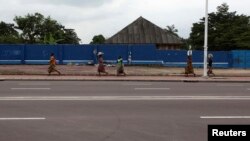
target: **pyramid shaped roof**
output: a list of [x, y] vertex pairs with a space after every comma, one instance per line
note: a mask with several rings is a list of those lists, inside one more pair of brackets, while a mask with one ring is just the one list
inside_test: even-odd
[[142, 17], [139, 17], [138, 19], [133, 22], [116, 34], [110, 38], [106, 40], [106, 43], [117, 44], [143, 44], [147, 43], [160, 44], [182, 44], [182, 43], [181, 39], [177, 36], [171, 33], [165, 29], [163, 29], [149, 21]]

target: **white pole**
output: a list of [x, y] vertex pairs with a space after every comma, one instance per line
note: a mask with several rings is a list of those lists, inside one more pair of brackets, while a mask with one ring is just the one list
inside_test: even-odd
[[207, 58], [208, 44], [208, 0], [206, 0], [206, 4], [205, 17], [205, 28], [204, 43], [204, 71], [203, 76], [206, 77], [207, 77]]

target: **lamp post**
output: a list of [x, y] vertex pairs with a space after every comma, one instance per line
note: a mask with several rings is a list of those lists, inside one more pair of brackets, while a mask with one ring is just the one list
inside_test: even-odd
[[205, 32], [204, 39], [204, 71], [203, 76], [205, 77], [209, 76], [207, 74], [207, 58], [208, 44], [208, 0], [206, 0], [205, 16], [205, 30], [204, 34]]

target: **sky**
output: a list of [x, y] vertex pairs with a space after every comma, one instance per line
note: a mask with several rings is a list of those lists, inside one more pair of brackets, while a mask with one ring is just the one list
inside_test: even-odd
[[[56, 20], [67, 28], [74, 29], [81, 40], [81, 44], [87, 44], [91, 42], [93, 36], [101, 34], [106, 38], [108, 38], [112, 36], [141, 16], [154, 23], [162, 28], [166, 28], [166, 26], [175, 25], [176, 29], [178, 29], [178, 35], [184, 38], [188, 38], [191, 31], [192, 24], [198, 22], [201, 18], [205, 16], [205, 0], [6, 0], [0, 0], [0, 20], [9, 23], [14, 23], [13, 19], [16, 16], [26, 16], [28, 13], [33, 14], [36, 12], [42, 13], [45, 17], [50, 16], [51, 18]], [[209, 13], [216, 11], [216, 7], [221, 5], [223, 3], [227, 3], [229, 6], [229, 11], [237, 11], [237, 14], [244, 14], [250, 16], [250, 0], [209, 0]]]

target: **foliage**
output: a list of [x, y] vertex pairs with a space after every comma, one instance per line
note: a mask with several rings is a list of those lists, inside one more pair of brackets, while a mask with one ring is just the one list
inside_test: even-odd
[[166, 26], [166, 30], [172, 34], [178, 37], [179, 37], [177, 33], [178, 33], [178, 29], [175, 28], [175, 25], [170, 25], [172, 26]]
[[63, 38], [64, 39], [58, 42], [61, 44], [79, 44], [80, 39], [78, 37], [74, 30], [75, 29], [64, 29]]
[[6, 43], [10, 44], [15, 43], [19, 43], [21, 42], [21, 38], [20, 40], [19, 35], [17, 31], [15, 30], [14, 25], [15, 24], [9, 24], [4, 22], [0, 22], [0, 43]]
[[74, 30], [65, 28], [65, 27], [49, 17], [45, 18], [42, 14], [38, 13], [34, 13], [36, 14], [29, 14], [23, 17], [21, 16], [17, 16], [14, 18], [14, 22], [15, 20], [17, 27], [13, 24], [8, 24], [4, 22], [0, 22], [0, 43], [11, 43], [15, 44], [19, 43], [38, 44], [79, 44], [80, 40]]
[[36, 14], [29, 14], [23, 17], [21, 16], [17, 16], [13, 19], [17, 23], [16, 29], [20, 30], [20, 37], [22, 38], [23, 42], [23, 43], [34, 44], [57, 44], [55, 43], [62, 44], [79, 44], [80, 39], [77, 36], [73, 29], [66, 29], [63, 25], [59, 24], [56, 20], [54, 20], [49, 17], [45, 18], [42, 14], [38, 13], [34, 13]]
[[53, 37], [51, 33], [47, 34], [44, 36], [44, 44], [49, 44], [54, 45], [58, 43], [58, 42], [63, 40], [64, 39], [59, 39], [57, 40]]
[[183, 44], [181, 44], [180, 49], [184, 50], [188, 50], [189, 48], [188, 39], [180, 38]]
[[180, 47], [180, 49], [186, 50], [187, 48], [188, 50], [188, 40], [180, 37], [178, 34], [178, 29], [175, 28], [175, 25], [169, 25], [171, 26], [166, 26], [166, 29], [165, 30], [171, 34], [179, 38], [180, 38], [180, 39], [182, 43]]
[[91, 43], [89, 44], [101, 44], [105, 43], [105, 39], [103, 35], [98, 35], [94, 36]]
[[[223, 5], [217, 7], [217, 12], [215, 12], [209, 13], [208, 34], [208, 46], [209, 50], [227, 50], [246, 49], [250, 49], [250, 17], [245, 15], [237, 15], [236, 12], [229, 12], [229, 6], [225, 3], [221, 4]], [[193, 24], [192, 30], [189, 39], [189, 43], [196, 49], [202, 50], [203, 49], [204, 41], [204, 24], [205, 18], [202, 18], [200, 22], [196, 23]]]
[[18, 29], [22, 31], [21, 36], [24, 40], [24, 41], [28, 41], [26, 42], [31, 44], [35, 43], [38, 43], [40, 41], [41, 35], [42, 23], [44, 19], [44, 16], [38, 13], [35, 13], [35, 15], [31, 15], [29, 14], [25, 17], [20, 17], [22, 16], [17, 17], [17, 15], [14, 20], [17, 24], [18, 25], [17, 28]]

